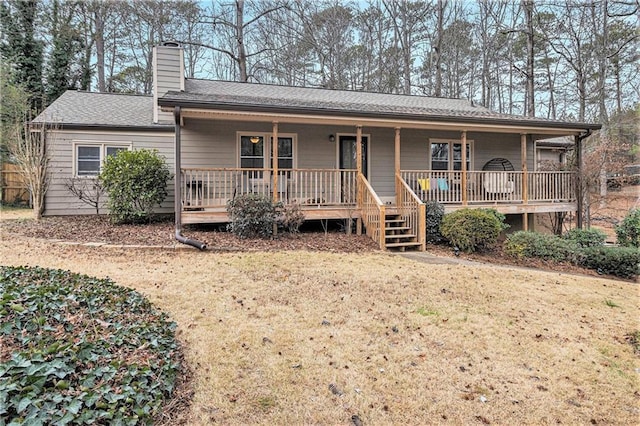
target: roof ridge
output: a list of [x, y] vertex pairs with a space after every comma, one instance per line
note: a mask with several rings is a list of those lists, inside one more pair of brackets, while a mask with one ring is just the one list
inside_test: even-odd
[[368, 90], [338, 89], [315, 86], [296, 86], [272, 83], [245, 82], [217, 79], [189, 78], [185, 78], [185, 81], [197, 81], [217, 83], [227, 83], [243, 85], [253, 85], [288, 88], [294, 89], [313, 90], [333, 92], [358, 93], [386, 96], [392, 96], [413, 98], [436, 99], [465, 102], [472, 106], [483, 108], [487, 108], [481, 104], [477, 104], [471, 100], [462, 98], [444, 97], [429, 96], [422, 94], [410, 94], [386, 92], [380, 92]]
[[77, 93], [97, 95], [110, 95], [125, 96], [138, 97], [151, 98], [154, 96], [151, 94], [129, 93], [115, 92], [93, 91], [87, 90], [70, 89], [65, 91], [65, 93]]

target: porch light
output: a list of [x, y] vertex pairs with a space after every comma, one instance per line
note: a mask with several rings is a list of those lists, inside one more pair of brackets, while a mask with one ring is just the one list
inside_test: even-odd
[[330, 134], [328, 138], [330, 142], [335, 142], [336, 139], [334, 134]]
[[254, 144], [256, 144], [260, 142], [260, 137], [256, 136], [251, 136], [250, 138], [250, 142]]

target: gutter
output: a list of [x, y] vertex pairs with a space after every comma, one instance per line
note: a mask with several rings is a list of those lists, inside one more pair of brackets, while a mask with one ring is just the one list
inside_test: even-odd
[[175, 215], [175, 239], [181, 243], [197, 248], [204, 251], [207, 247], [205, 243], [182, 236], [181, 222], [182, 200], [182, 188], [180, 183], [181, 177], [181, 142], [180, 119], [180, 114], [181, 108], [178, 106], [174, 108], [175, 130], [175, 186], [174, 191], [175, 201], [174, 205]]
[[[587, 138], [592, 135], [592, 130], [591, 128], [587, 128], [584, 132], [578, 135], [577, 136], [578, 140], [581, 141]], [[597, 128], [600, 129], [601, 127], [601, 126]]]
[[145, 131], [166, 132], [170, 132], [174, 130], [174, 126], [169, 124], [170, 125], [123, 125], [101, 124], [64, 123], [60, 122], [52, 122], [32, 121], [31, 124], [35, 126], [44, 126], [48, 129], [65, 130], [97, 130], [120, 131]]

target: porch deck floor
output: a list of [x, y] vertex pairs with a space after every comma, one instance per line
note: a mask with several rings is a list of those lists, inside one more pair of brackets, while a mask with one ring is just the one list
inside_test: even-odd
[[[451, 203], [443, 204], [447, 213], [464, 208], [492, 208], [504, 214], [547, 213], [566, 211], [577, 211], [577, 206], [575, 202], [560, 202], [556, 201], [542, 202], [530, 202], [526, 204], [512, 201], [498, 201], [490, 203], [470, 203], [465, 206], [460, 203]], [[361, 219], [361, 212], [354, 206], [327, 206], [300, 206], [307, 220], [336, 219]], [[182, 224], [223, 223], [229, 222], [229, 217], [225, 207], [207, 207], [205, 208], [185, 208], [182, 213]], [[386, 205], [387, 215], [396, 212], [396, 205]]]
[[[360, 211], [354, 206], [301, 206], [301, 208], [306, 220], [335, 219], [359, 219], [361, 216]], [[224, 207], [212, 207], [214, 208], [190, 209], [186, 209], [181, 213], [182, 217], [182, 224], [224, 223], [229, 222], [229, 215]]]

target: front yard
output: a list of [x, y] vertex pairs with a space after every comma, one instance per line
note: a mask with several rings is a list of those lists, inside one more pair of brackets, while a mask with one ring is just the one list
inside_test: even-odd
[[194, 372], [192, 406], [185, 416], [187, 424], [352, 424], [359, 419], [365, 424], [418, 424], [451, 423], [480, 424], [601, 423], [634, 424], [640, 414], [640, 362], [637, 315], [640, 304], [637, 284], [590, 277], [497, 267], [420, 263], [382, 252], [338, 253], [299, 250], [220, 253], [183, 250], [111, 248], [56, 244], [3, 232], [0, 250], [3, 265], [36, 265], [107, 277], [141, 292], [178, 322], [178, 337], [185, 343], [187, 360]]

